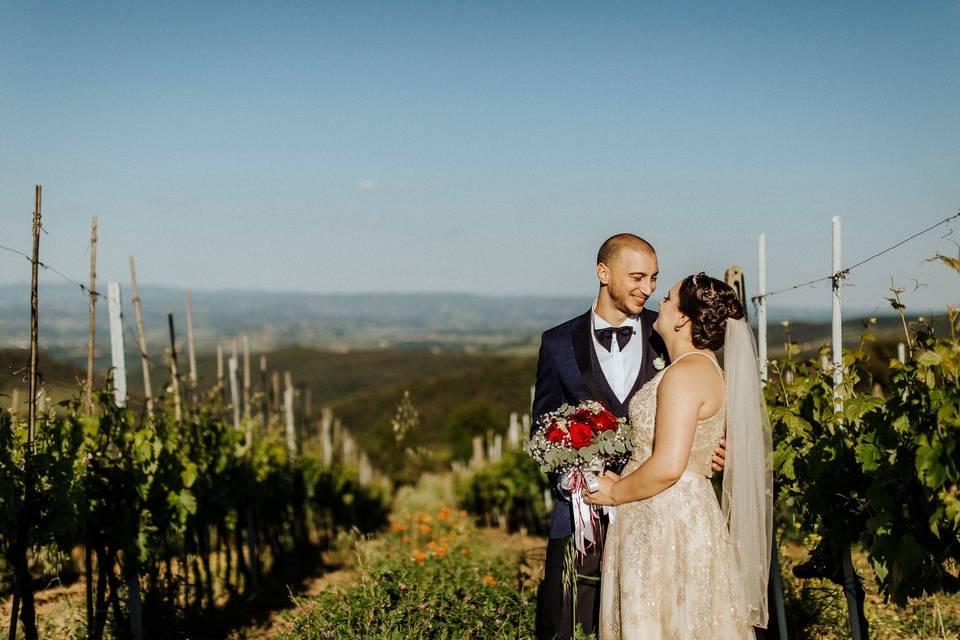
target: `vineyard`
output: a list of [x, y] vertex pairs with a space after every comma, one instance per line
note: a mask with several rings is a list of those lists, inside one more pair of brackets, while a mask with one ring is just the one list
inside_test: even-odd
[[5, 411], [0, 418], [0, 493], [4, 527], [0, 533], [5, 560], [12, 569], [15, 585], [12, 616], [20, 615], [27, 637], [35, 637], [32, 586], [39, 577], [30, 573], [29, 551], [40, 549], [67, 556], [77, 549], [82, 551], [86, 594], [85, 637], [102, 639], [109, 623], [111, 637], [143, 637], [143, 629], [174, 628], [180, 616], [186, 623], [227, 596], [256, 594], [263, 576], [291, 554], [306, 562], [312, 549], [327, 547], [337, 531], [354, 527], [365, 533], [385, 527], [387, 495], [380, 489], [360, 486], [357, 470], [338, 464], [323, 466], [307, 455], [290, 456], [282, 438], [267, 431], [246, 444], [243, 433], [233, 427], [215, 389], [176, 421], [171, 406], [145, 417], [115, 406], [110, 388], [96, 394], [92, 412], [75, 400], [38, 418], [32, 451], [26, 456], [27, 426]]
[[[269, 589], [328, 571], [330, 553], [338, 550], [348, 576], [343, 583], [310, 595], [284, 594], [291, 609], [273, 632], [277, 638], [436, 637], [528, 638], [533, 634], [534, 603], [552, 497], [535, 463], [522, 450], [531, 418], [514, 411], [509, 421], [476, 400], [448, 406], [443, 384], [423, 382], [423, 398], [450, 413], [446, 429], [455, 433], [442, 455], [429, 449], [439, 430], [427, 431], [409, 393], [388, 417], [375, 395], [361, 396], [346, 410], [351, 420], [390, 424], [387, 429], [357, 437], [327, 408], [318, 422], [306, 419], [309, 401], [295, 407], [291, 376], [268, 371], [262, 357], [260, 385], [253, 384], [246, 344], [224, 364], [221, 351], [215, 383], [200, 382], [189, 343], [189, 373], [181, 373], [172, 314], [168, 316], [171, 340], [163, 363], [150, 359], [143, 339], [135, 275], [131, 269], [144, 386], [142, 394], [127, 394], [122, 347], [101, 384], [91, 371], [69, 400], [51, 404], [38, 386], [36, 252], [33, 257], [33, 323], [28, 410], [15, 400], [0, 411], [0, 582], [8, 638], [41, 638], [36, 595], [54, 584], [82, 584], [82, 605], [57, 633], [74, 638], [261, 637], [262, 629], [213, 629], [210, 622], [225, 611], [254, 606]], [[805, 359], [784, 322], [784, 357], [769, 361], [766, 397], [774, 432], [778, 546], [783, 594], [776, 594], [791, 638], [837, 637], [852, 631], [878, 637], [956, 637], [960, 630], [960, 384], [960, 309], [948, 304], [945, 323], [909, 317], [896, 288], [890, 301], [902, 327], [902, 351], [890, 358], [891, 342], [879, 344], [868, 320], [858, 345], [842, 351], [841, 370], [833, 365], [829, 347]], [[98, 296], [92, 267], [89, 287], [92, 364], [94, 305]], [[462, 374], [462, 389], [492, 373], [479, 368]], [[509, 370], [514, 388], [527, 370], [525, 360]], [[148, 377], [151, 369], [163, 377], [156, 395]], [[939, 261], [960, 273], [956, 259], [938, 256]], [[509, 393], [525, 398], [527, 386]], [[382, 409], [369, 410], [374, 397]]]

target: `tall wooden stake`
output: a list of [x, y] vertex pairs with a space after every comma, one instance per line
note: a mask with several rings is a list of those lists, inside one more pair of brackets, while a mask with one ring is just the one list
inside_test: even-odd
[[250, 361], [249, 340], [247, 335], [243, 335], [242, 339], [243, 359], [243, 413], [245, 417], [250, 417], [251, 413], [250, 405], [251, 393], [251, 374]]
[[328, 467], [332, 464], [333, 454], [333, 437], [332, 433], [333, 419], [333, 415], [332, 410], [328, 407], [324, 407], [321, 412], [321, 433], [322, 459], [324, 466]]
[[287, 446], [288, 451], [291, 455], [295, 454], [297, 450], [296, 437], [294, 425], [294, 417], [293, 406], [294, 392], [291, 375], [288, 371], [284, 373], [285, 390], [284, 391], [284, 402]]
[[24, 458], [25, 478], [22, 516], [17, 519], [17, 530], [11, 555], [14, 571], [14, 588], [12, 614], [9, 631], [11, 639], [15, 638], [18, 620], [22, 622], [27, 640], [37, 640], [36, 616], [32, 579], [28, 559], [28, 538], [34, 523], [30, 515], [33, 509], [34, 481], [31, 473], [33, 445], [36, 423], [38, 384], [38, 277], [40, 232], [42, 228], [41, 215], [42, 186], [35, 185], [35, 208], [33, 222], [33, 242], [31, 266], [31, 325], [30, 348], [30, 373], [28, 407], [28, 439]]
[[88, 413], [92, 413], [93, 409], [92, 391], [93, 387], [94, 365], [95, 330], [96, 279], [96, 255], [98, 218], [93, 215], [92, 223], [89, 295], [89, 324], [87, 358], [86, 408]]
[[[761, 381], [764, 385], [768, 380], [768, 353], [766, 281], [766, 238], [765, 233], [761, 233], [758, 238], [758, 307], [757, 311], [758, 333], [758, 358]], [[771, 559], [769, 583], [769, 594], [773, 603], [771, 618], [775, 616], [778, 638], [785, 640], [789, 639], [786, 620], [784, 595], [781, 574], [781, 567], [779, 559], [779, 546], [774, 531], [771, 536]], [[768, 629], [772, 630], [773, 625], [769, 624]]]
[[41, 217], [42, 185], [35, 185], [35, 208], [33, 222], [33, 235], [31, 277], [31, 322], [30, 345], [30, 370], [28, 412], [28, 451], [32, 451], [32, 445], [35, 433], [38, 378], [38, 279], [40, 233], [42, 228]]
[[224, 355], [222, 343], [218, 342], [217, 347], [217, 384], [221, 400], [225, 399], [224, 378]]
[[835, 215], [832, 219], [832, 272], [833, 276], [832, 297], [832, 346], [835, 411], [840, 413], [843, 409], [840, 387], [843, 376], [842, 345], [842, 323], [841, 300], [842, 281], [841, 248], [841, 218]]
[[144, 395], [148, 414], [153, 412], [153, 401], [148, 357], [142, 319], [141, 302], [136, 277], [134, 257], [130, 256], [129, 260], [131, 273], [131, 283], [133, 295], [133, 303], [140, 350], [143, 373], [144, 389]]
[[179, 424], [182, 418], [181, 398], [179, 382], [177, 354], [175, 338], [175, 332], [173, 314], [171, 310], [168, 310], [168, 321], [170, 342], [171, 372], [172, 383], [174, 399], [175, 419]]
[[240, 410], [239, 401], [240, 403], [238, 384], [238, 365], [235, 342], [232, 353], [228, 361], [228, 364], [231, 400], [234, 424], [234, 428], [239, 429], [241, 425], [240, 422]]
[[198, 382], [195, 352], [195, 348], [193, 327], [192, 304], [190, 293], [186, 291], [185, 296], [185, 303], [187, 318], [187, 334], [188, 346], [189, 368], [189, 379], [192, 386], [195, 388]]
[[108, 285], [108, 305], [110, 324], [111, 348], [115, 403], [119, 407], [126, 406], [127, 387], [125, 361], [124, 340], [120, 283], [111, 281]]
[[269, 420], [269, 394], [267, 382], [267, 361], [265, 355], [260, 355], [260, 389], [262, 394], [261, 403], [261, 420], [265, 430]]
[[271, 376], [272, 388], [272, 402], [271, 402], [273, 409], [279, 413], [282, 406], [282, 400], [280, 394], [280, 376], [278, 371], [273, 371]]
[[[843, 381], [841, 295], [843, 276], [841, 258], [841, 218], [835, 215], [832, 219], [832, 351], [835, 411], [839, 413], [843, 411], [842, 393], [840, 388]], [[852, 563], [850, 544], [844, 544], [841, 549], [841, 561], [843, 577], [843, 589], [847, 604], [848, 618], [852, 640], [866, 640], [868, 633], [867, 623], [863, 610], [865, 595], [860, 579]], [[840, 429], [845, 428], [841, 421]]]

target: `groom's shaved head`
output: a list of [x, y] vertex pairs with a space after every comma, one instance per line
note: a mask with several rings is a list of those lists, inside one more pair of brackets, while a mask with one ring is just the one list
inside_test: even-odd
[[601, 246], [598, 252], [597, 259], [597, 264], [609, 264], [615, 255], [624, 249], [633, 249], [656, 256], [656, 252], [650, 243], [636, 235], [628, 233], [621, 233], [608, 238]]

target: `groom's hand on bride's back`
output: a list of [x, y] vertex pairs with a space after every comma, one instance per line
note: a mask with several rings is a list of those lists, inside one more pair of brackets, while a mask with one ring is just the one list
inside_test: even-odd
[[723, 472], [725, 465], [725, 455], [726, 451], [725, 446], [725, 438], [722, 438], [718, 443], [713, 453], [712, 460], [712, 468], [714, 472]]

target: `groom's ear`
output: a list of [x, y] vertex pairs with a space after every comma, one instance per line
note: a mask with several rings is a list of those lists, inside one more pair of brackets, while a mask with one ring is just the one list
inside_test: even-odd
[[597, 263], [597, 276], [599, 280], [602, 285], [609, 285], [610, 273], [609, 269], [606, 264], [602, 263]]

